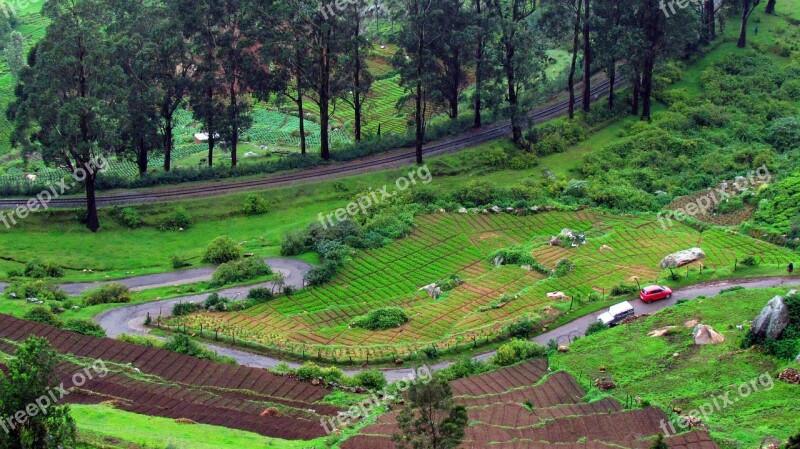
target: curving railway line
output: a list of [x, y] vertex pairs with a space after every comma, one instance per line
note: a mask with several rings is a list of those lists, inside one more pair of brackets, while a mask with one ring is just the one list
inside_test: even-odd
[[[165, 202], [186, 199], [219, 196], [232, 193], [262, 190], [300, 183], [318, 181], [355, 175], [398, 167], [415, 162], [415, 154], [404, 149], [358, 160], [317, 167], [297, 172], [256, 179], [237, 180], [193, 186], [180, 186], [176, 188], [161, 188], [115, 193], [101, 194], [97, 196], [98, 206], [126, 205]], [[506, 120], [461, 135], [428, 144], [423, 149], [424, 156], [432, 156], [460, 150], [504, 137], [511, 133], [510, 121]], [[568, 109], [568, 101], [563, 101], [556, 104], [534, 110], [528, 114], [529, 119], [536, 124], [564, 115]], [[52, 208], [77, 208], [85, 206], [85, 198], [78, 196], [70, 196], [53, 199], [48, 206]], [[0, 200], [0, 209], [12, 209], [26, 204], [29, 198], [8, 198]], [[607, 91], [610, 83], [608, 79], [604, 79], [591, 89], [592, 96], [596, 98]], [[576, 107], [582, 103], [581, 98], [576, 98]], [[617, 86], [623, 85], [625, 81], [618, 81]]]

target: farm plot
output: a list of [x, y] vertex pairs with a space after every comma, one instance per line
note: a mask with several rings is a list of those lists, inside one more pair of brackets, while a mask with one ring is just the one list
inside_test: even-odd
[[[56, 371], [70, 393], [65, 402], [87, 404], [112, 403], [114, 407], [131, 412], [175, 419], [186, 419], [196, 422], [255, 432], [265, 436], [287, 439], [306, 440], [324, 436], [324, 430], [317, 424], [322, 416], [336, 414], [339, 410], [334, 407], [317, 403], [329, 392], [325, 389], [287, 377], [276, 376], [265, 370], [219, 364], [153, 348], [128, 344], [113, 340], [90, 337], [59, 330], [40, 324], [0, 315], [0, 353], [12, 354], [17, 343], [32, 335], [46, 337], [63, 358]], [[105, 376], [93, 378], [79, 388], [72, 383], [73, 375], [98, 359], [103, 360], [110, 372]]]
[[[635, 277], [642, 283], [664, 281], [667, 274], [657, 266], [662, 258], [674, 252], [700, 246], [709, 256], [693, 269], [707, 273], [730, 267], [751, 255], [764, 264], [783, 265], [796, 256], [790, 251], [728, 231], [714, 229], [701, 232], [680, 224], [664, 231], [653, 218], [622, 216], [592, 211], [552, 212], [523, 216], [508, 214], [434, 214], [418, 218], [418, 228], [413, 234], [382, 249], [363, 252], [328, 285], [300, 292], [287, 299], [280, 299], [245, 311], [225, 314], [199, 314], [172, 320], [167, 325], [231, 336], [275, 350], [314, 355], [330, 359], [397, 359], [434, 344], [440, 349], [477, 344], [496, 335], [508, 324], [527, 317], [545, 327], [569, 309], [570, 299], [550, 299], [547, 293], [560, 291], [579, 299], [587, 299], [592, 294], [606, 296], [612, 288]], [[548, 276], [516, 266], [493, 266], [488, 259], [495, 250], [511, 247], [525, 248], [539, 263], [552, 270], [561, 259], [568, 259], [575, 265], [573, 270], [560, 276]], [[353, 319], [376, 309], [390, 306], [403, 308], [411, 320], [400, 328], [376, 331], [349, 327]], [[455, 273], [465, 282], [435, 301], [420, 291], [421, 287], [446, 278]], [[587, 244], [572, 248], [548, 245], [550, 238], [565, 228], [585, 233]]]
[[[517, 449], [542, 449], [551, 447], [583, 449], [616, 448], [647, 449], [654, 437], [663, 432], [661, 422], [668, 418], [660, 409], [652, 407], [624, 411], [621, 404], [611, 397], [592, 402], [583, 402], [585, 392], [570, 375], [564, 372], [556, 372], [542, 379], [547, 369], [546, 361], [536, 360], [482, 375], [451, 382], [455, 401], [467, 407], [468, 423], [462, 449], [496, 448]], [[359, 433], [342, 444], [341, 449], [395, 449], [390, 437], [400, 431], [396, 423], [397, 411], [380, 417], [375, 424], [364, 427]], [[718, 447], [705, 432], [696, 431], [667, 438], [670, 448], [691, 449], [714, 449]], [[472, 392], [487, 391], [491, 393], [475, 397], [461, 394], [465, 388]], [[476, 404], [474, 399], [484, 399], [487, 404]]]

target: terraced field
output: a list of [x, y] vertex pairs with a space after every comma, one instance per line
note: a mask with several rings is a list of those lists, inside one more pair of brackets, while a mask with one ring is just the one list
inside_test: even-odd
[[[0, 355], [13, 353], [17, 344], [32, 335], [46, 337], [63, 358], [57, 369], [57, 373], [69, 393], [65, 398], [66, 403], [110, 405], [118, 409], [136, 413], [226, 427], [254, 432], [269, 437], [297, 440], [309, 440], [324, 436], [325, 432], [318, 424], [321, 417], [338, 413], [338, 408], [318, 403], [330, 392], [324, 388], [301, 382], [293, 378], [276, 376], [266, 370], [219, 364], [158, 349], [124, 343], [119, 341], [85, 336], [0, 314]], [[109, 373], [104, 377], [96, 376], [78, 389], [73, 381], [75, 373], [82, 372], [97, 360], [102, 360], [109, 369]]]
[[[652, 407], [641, 409], [624, 410], [619, 402], [611, 397], [588, 403], [583, 400], [586, 393], [571, 375], [561, 371], [548, 375], [546, 360], [534, 360], [487, 374], [451, 382], [455, 401], [467, 407], [469, 421], [462, 449], [502, 448], [507, 449], [540, 449], [556, 447], [574, 449], [624, 448], [641, 449], [649, 447], [654, 437], [663, 432], [660, 422], [669, 420], [660, 409]], [[395, 449], [390, 437], [400, 431], [396, 423], [397, 411], [379, 417], [376, 424], [364, 427], [359, 433], [342, 444], [341, 449]], [[670, 448], [691, 449], [714, 449], [718, 448], [705, 431], [693, 431], [685, 434], [672, 436], [666, 439]]]
[[[593, 291], [606, 296], [612, 288], [637, 276], [641, 283], [665, 281], [665, 274], [657, 265], [668, 254], [696, 246], [703, 248], [708, 255], [701, 266], [705, 274], [724, 268], [732, 269], [736, 261], [752, 255], [765, 264], [787, 264], [794, 256], [790, 251], [744, 236], [719, 230], [700, 232], [681, 224], [664, 231], [654, 218], [622, 216], [592, 211], [576, 212], [553, 212], [523, 216], [508, 214], [436, 214], [420, 217], [417, 230], [408, 237], [379, 250], [364, 252], [348, 264], [332, 283], [241, 312], [214, 314], [205, 313], [174, 319], [170, 325], [231, 336], [273, 349], [340, 360], [350, 358], [402, 357], [435, 343], [442, 350], [458, 345], [470, 345], [495, 335], [509, 323], [528, 317], [545, 326], [570, 309], [570, 301], [550, 299], [546, 294], [558, 290], [585, 301]], [[537, 261], [551, 269], [561, 260], [567, 258], [576, 265], [573, 271], [561, 277], [548, 276], [516, 266], [495, 266], [487, 260], [494, 251], [514, 246], [526, 247]], [[402, 307], [412, 320], [401, 328], [379, 331], [350, 328], [349, 323], [372, 310], [389, 306]], [[446, 278], [455, 273], [464, 280], [463, 284], [436, 301], [419, 291], [421, 287]], [[565, 228], [587, 233], [587, 244], [574, 248], [548, 246], [549, 239]], [[498, 300], [505, 295], [517, 296], [514, 300], [498, 307]]]

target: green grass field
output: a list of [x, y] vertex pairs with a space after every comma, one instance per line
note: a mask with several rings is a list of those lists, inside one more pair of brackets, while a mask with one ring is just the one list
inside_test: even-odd
[[[581, 339], [571, 345], [569, 354], [556, 354], [549, 360], [553, 369], [566, 369], [590, 389], [595, 378], [604, 377], [612, 379], [619, 387], [609, 393], [622, 402], [638, 397], [669, 410], [679, 408], [687, 412], [731, 391], [735, 403], [711, 413], [705, 422], [714, 438], [729, 447], [758, 448], [762, 438], [769, 437], [784, 441], [800, 429], [800, 410], [796, 399], [800, 393], [800, 386], [788, 384], [778, 380], [778, 374], [788, 366], [799, 367], [796, 363], [778, 360], [754, 350], [741, 351], [739, 347], [749, 323], [773, 296], [786, 294], [788, 288], [735, 291], [711, 298], [697, 299], [666, 310], [644, 319]], [[694, 346], [690, 330], [683, 325], [688, 321], [698, 319], [722, 333], [727, 340], [721, 345]], [[732, 387], [737, 387], [767, 373], [774, 380], [774, 389], [763, 388], [743, 398]], [[678, 326], [673, 333], [663, 338], [648, 337], [647, 333], [665, 326]], [[745, 330], [736, 329], [736, 325], [745, 325]], [[604, 373], [599, 370], [602, 365], [607, 369]]]
[[[703, 278], [696, 267], [684, 274], [686, 282], [694, 282], [729, 275], [737, 261], [753, 254], [762, 262], [761, 270], [771, 266], [777, 272], [797, 256], [793, 252], [731, 232], [711, 230], [700, 233], [687, 226], [680, 225], [664, 230], [652, 216], [634, 217], [586, 211], [582, 212], [555, 212], [529, 216], [435, 214], [418, 218], [418, 230], [409, 237], [395, 242], [384, 248], [360, 254], [329, 284], [241, 312], [214, 314], [205, 313], [174, 319], [170, 325], [195, 329], [219, 329], [222, 334], [235, 333], [237, 339], [296, 354], [307, 352], [331, 359], [404, 357], [431, 345], [447, 349], [499, 334], [503, 327], [526, 316], [546, 326], [568, 311], [571, 303], [548, 298], [547, 293], [557, 291], [585, 300], [593, 292], [605, 296], [616, 286], [635, 276], [643, 283], [667, 282], [667, 275], [658, 266], [659, 261], [670, 253], [700, 245], [709, 257], [703, 261]], [[565, 258], [575, 264], [574, 270], [562, 277], [547, 276], [515, 266], [494, 267], [488, 259], [494, 251], [510, 247], [521, 248], [550, 270]], [[377, 308], [390, 306], [403, 308], [412, 321], [402, 327], [384, 331], [371, 331], [348, 327], [352, 320]], [[433, 300], [417, 290], [424, 286], [453, 275], [457, 275], [466, 282], [438, 300]], [[587, 244], [576, 249], [548, 246], [549, 239], [565, 228], [586, 233]], [[492, 308], [504, 295], [518, 296], [503, 307]]]

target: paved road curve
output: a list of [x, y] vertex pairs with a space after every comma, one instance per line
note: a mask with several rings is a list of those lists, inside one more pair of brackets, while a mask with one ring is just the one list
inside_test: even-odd
[[[95, 321], [103, 327], [111, 338], [124, 333], [144, 335], [149, 331], [142, 325], [148, 312], [153, 316], [168, 316], [174, 304], [181, 302], [205, 300], [208, 294], [201, 294], [166, 300], [121, 307], [106, 312], [96, 317]], [[633, 302], [637, 314], [651, 314], [676, 304], [678, 300], [695, 298], [699, 296], [715, 296], [723, 289], [733, 286], [739, 285], [749, 288], [761, 288], [800, 285], [800, 276], [722, 281], [700, 284], [675, 291], [671, 299], [644, 305], [639, 299]], [[549, 331], [534, 338], [535, 342], [546, 345], [552, 338], [562, 344], [568, 343], [578, 336], [582, 336], [586, 328], [604, 311], [600, 311], [577, 319], [558, 328]], [[207, 346], [219, 354], [235, 358], [240, 365], [261, 368], [271, 368], [284, 361], [280, 359], [220, 346], [208, 344]], [[287, 275], [287, 284], [302, 288], [303, 275], [312, 267], [304, 262], [286, 259], [266, 259], [267, 263], [275, 269]], [[383, 371], [389, 381], [394, 381], [413, 376], [413, 370], [405, 367], [400, 369], [387, 369]], [[228, 289], [220, 292], [223, 296], [232, 297], [245, 295], [252, 286]], [[452, 361], [444, 361], [430, 367], [435, 371], [451, 366]], [[476, 360], [486, 360], [495, 355], [494, 351], [475, 355]], [[344, 370], [349, 376], [358, 373], [359, 369]], [[295, 363], [288, 363], [293, 367], [300, 366]]]

